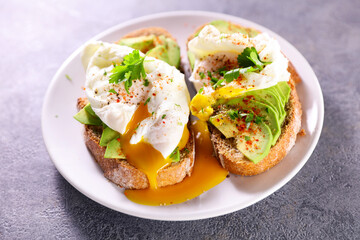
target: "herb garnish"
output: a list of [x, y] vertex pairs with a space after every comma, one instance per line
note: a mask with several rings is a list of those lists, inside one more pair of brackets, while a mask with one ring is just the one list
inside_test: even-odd
[[234, 120], [238, 118], [239, 118], [239, 116], [238, 111], [234, 110], [230, 109], [232, 110], [227, 111], [227, 113], [230, 117], [233, 121]]
[[198, 93], [201, 94], [202, 94], [204, 88], [202, 88], [204, 87], [200, 88]]
[[141, 77], [145, 78], [146, 76], [145, 70], [143, 64], [145, 57], [141, 57], [139, 51], [140, 50], [134, 50], [133, 52], [125, 56], [122, 63], [119, 65], [114, 64], [114, 68], [111, 70], [112, 74], [109, 79], [109, 83], [115, 83], [124, 82], [125, 88], [125, 89], [129, 95], [129, 89], [132, 85], [132, 81], [135, 80], [140, 79]]
[[148, 86], [149, 84], [149, 83], [148, 79], [145, 79], [143, 84], [144, 86]]
[[203, 72], [199, 72], [199, 75], [201, 79], [204, 79], [205, 78], [205, 74]]
[[264, 66], [271, 63], [272, 62], [265, 62], [261, 61], [257, 52], [255, 48], [251, 46], [251, 48], [248, 47], [244, 49], [244, 51], [239, 55], [238, 56], [238, 63], [240, 68], [234, 69], [225, 73], [224, 76], [226, 80], [228, 83], [239, 77], [239, 74], [243, 74], [249, 72], [259, 71], [263, 70]]
[[250, 141], [250, 137], [248, 136], [244, 136], [245, 140], [246, 141]]
[[147, 104], [150, 100], [152, 98], [148, 97], [150, 98], [147, 98], [144, 104], [144, 106], [147, 105]]
[[174, 151], [171, 153], [169, 157], [171, 158], [173, 162], [177, 162], [180, 161], [180, 152], [178, 147], [176, 147]]
[[114, 89], [110, 89], [109, 92], [114, 94], [118, 94]]
[[163, 119], [167, 116], [166, 115], [167, 114], [162, 115], [162, 119]]
[[71, 77], [67, 74], [64, 76], [70, 81], [72, 81]]

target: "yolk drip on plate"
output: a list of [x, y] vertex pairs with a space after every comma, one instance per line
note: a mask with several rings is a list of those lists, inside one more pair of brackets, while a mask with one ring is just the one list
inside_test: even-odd
[[[206, 122], [200, 121], [196, 121], [192, 127], [195, 137], [196, 135], [195, 144], [196, 148], [195, 155], [195, 164], [191, 176], [186, 178], [181, 182], [177, 184], [165, 187], [158, 188], [156, 189], [151, 187], [143, 190], [125, 190], [126, 197], [132, 201], [140, 204], [157, 206], [158, 205], [165, 205], [181, 203], [196, 197], [220, 183], [225, 179], [228, 173], [225, 169], [223, 169], [217, 160], [213, 155], [213, 150]], [[143, 156], [140, 152], [139, 155]]]
[[130, 140], [132, 136], [135, 132], [137, 128], [139, 123], [143, 120], [151, 116], [151, 115], [148, 111], [148, 106], [141, 102], [137, 109], [130, 122], [128, 123], [125, 134], [121, 138], [121, 143], [122, 149], [126, 156], [127, 160], [130, 164], [134, 166], [138, 169], [142, 171], [147, 175], [151, 189], [157, 189], [157, 182], [156, 180], [158, 171], [162, 168], [165, 167], [171, 163], [171, 160], [165, 159], [159, 151], [155, 149], [152, 145], [148, 143], [143, 141], [143, 140], [136, 144], [130, 144]]

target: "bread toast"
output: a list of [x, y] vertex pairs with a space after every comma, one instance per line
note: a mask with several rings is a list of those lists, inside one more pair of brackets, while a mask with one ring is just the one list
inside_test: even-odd
[[[296, 90], [295, 84], [301, 81], [301, 79], [293, 66], [289, 61], [288, 70], [291, 76], [288, 83], [291, 89], [290, 97], [288, 102], [285, 107], [287, 114], [281, 128], [281, 134], [275, 145], [270, 150], [269, 154], [262, 160], [256, 164], [245, 157], [236, 147], [235, 139], [233, 138], [226, 139], [219, 130], [215, 128], [212, 124], [208, 123], [209, 130], [211, 134], [211, 139], [215, 153], [222, 166], [230, 172], [236, 174], [246, 176], [250, 176], [259, 174], [273, 167], [281, 161], [291, 149], [294, 145], [299, 131], [301, 127], [301, 120], [302, 112], [301, 105]], [[206, 24], [201, 26], [188, 38], [188, 42], [196, 36], [196, 35]], [[250, 29], [237, 25], [235, 26], [240, 27], [246, 30], [261, 33], [254, 29]]]
[[[85, 125], [85, 129], [84, 134], [85, 144], [104, 173], [104, 176], [112, 182], [126, 189], [145, 189], [149, 187], [149, 182], [146, 174], [141, 171], [130, 164], [125, 159], [104, 158], [106, 148], [99, 145], [103, 127], [101, 126]], [[194, 135], [190, 129], [190, 137], [185, 148], [180, 151], [180, 162], [172, 162], [170, 166], [160, 169], [157, 176], [157, 186], [162, 187], [175, 184], [181, 182], [186, 176], [190, 176], [194, 165], [195, 155], [195, 146]], [[156, 27], [152, 27], [148, 28], [140, 29], [126, 35], [121, 39], [127, 38], [151, 35], [159, 36], [163, 35], [176, 41], [169, 32], [162, 28]], [[88, 102], [87, 98], [79, 98], [77, 102], [77, 108], [80, 110], [85, 107]]]

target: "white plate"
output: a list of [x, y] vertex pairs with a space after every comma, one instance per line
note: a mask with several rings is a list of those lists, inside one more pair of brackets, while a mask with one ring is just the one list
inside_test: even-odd
[[[53, 78], [45, 96], [42, 114], [42, 130], [47, 149], [57, 169], [66, 180], [86, 196], [103, 205], [120, 212], [144, 218], [160, 220], [192, 220], [213, 217], [237, 211], [258, 202], [273, 193], [285, 184], [299, 171], [309, 158], [317, 143], [322, 129], [324, 110], [322, 92], [317, 79], [311, 67], [302, 55], [289, 43], [281, 37], [266, 28], [246, 20], [233, 16], [209, 12], [187, 11], [171, 12], [142, 17], [113, 27], [91, 39], [113, 42], [125, 34], [136, 29], [153, 26], [165, 27], [179, 42], [182, 52], [182, 59], [186, 61], [186, 39], [198, 26], [216, 19], [228, 20], [248, 27], [252, 27], [268, 33], [279, 41], [283, 51], [295, 66], [303, 82], [297, 85], [298, 92], [303, 110], [302, 127], [307, 132], [306, 136], [299, 137], [295, 146], [282, 162], [267, 172], [254, 177], [244, 177], [232, 175], [220, 184], [195, 199], [181, 204], [161, 207], [138, 205], [128, 200], [123, 194], [123, 190], [111, 183], [105, 178], [85, 146], [83, 139], [83, 126], [73, 119], [73, 115], [77, 112], [76, 107], [77, 98], [84, 95], [82, 88], [85, 78], [85, 74], [80, 59], [80, 48], [71, 55], [63, 64]], [[65, 78], [66, 73], [71, 76], [72, 82]]]

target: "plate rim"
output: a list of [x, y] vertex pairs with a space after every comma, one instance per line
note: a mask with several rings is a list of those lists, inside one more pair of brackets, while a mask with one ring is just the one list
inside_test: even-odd
[[[50, 83], [47, 88], [43, 101], [41, 113], [41, 125], [42, 135], [47, 150], [51, 160], [61, 175], [76, 189], [87, 197], [100, 204], [118, 212], [146, 219], [166, 221], [181, 221], [198, 220], [216, 217], [228, 214], [248, 207], [256, 203], [261, 201], [277, 191], [292, 179], [302, 168], [309, 159], [315, 148], [319, 140], [322, 131], [324, 118], [324, 100], [320, 84], [313, 69], [305, 58], [292, 44], [270, 29], [252, 21], [228, 14], [206, 11], [167, 11], [143, 16], [129, 20], [111, 27], [97, 34], [85, 42], [78, 48], [65, 60], [52, 78]], [[66, 173], [62, 171], [52, 152], [49, 151], [48, 140], [45, 131], [44, 121], [45, 121], [46, 110], [49, 103], [50, 93], [60, 75], [73, 59], [79, 54], [83, 47], [87, 42], [99, 39], [107, 35], [124, 27], [149, 20], [176, 16], [197, 16], [223, 18], [237, 21], [268, 31], [277, 38], [279, 38], [286, 42], [305, 65], [311, 70], [309, 74], [317, 81], [314, 82], [319, 93], [319, 103], [318, 122], [315, 124], [316, 128], [311, 145], [308, 147], [307, 152], [296, 167], [295, 167], [283, 178], [261, 196], [257, 198], [239, 206], [235, 204], [226, 208], [222, 208], [221, 210], [201, 212], [201, 216], [199, 213], [190, 215], [171, 216], [157, 215], [155, 217], [148, 214], [142, 214], [138, 212], [129, 210], [125, 208], [119, 210], [119, 208], [110, 203], [104, 202], [95, 194], [91, 194], [83, 190], [74, 182], [70, 178]]]

